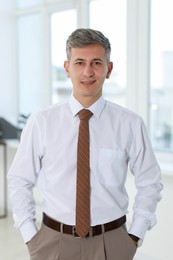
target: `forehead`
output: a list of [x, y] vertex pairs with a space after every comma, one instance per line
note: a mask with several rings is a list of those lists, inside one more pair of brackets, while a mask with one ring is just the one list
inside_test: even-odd
[[91, 44], [84, 47], [80, 47], [82, 48], [76, 47], [71, 49], [71, 59], [86, 59], [84, 60], [93, 59], [97, 59], [97, 58], [101, 59], [105, 59], [106, 57], [106, 52], [103, 46], [102, 46], [98, 44]]

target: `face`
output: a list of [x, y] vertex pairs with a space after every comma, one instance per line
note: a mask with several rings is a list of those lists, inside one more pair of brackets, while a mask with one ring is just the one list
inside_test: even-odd
[[105, 79], [108, 79], [111, 73], [113, 66], [112, 62], [107, 62], [107, 59], [105, 49], [100, 45], [96, 44], [92, 44], [82, 48], [72, 48], [71, 53], [71, 57], [70, 61], [65, 61], [64, 64], [67, 76], [71, 79], [73, 86], [73, 95], [80, 103], [84, 105], [88, 104], [88, 106], [95, 102], [102, 94], [102, 89]]

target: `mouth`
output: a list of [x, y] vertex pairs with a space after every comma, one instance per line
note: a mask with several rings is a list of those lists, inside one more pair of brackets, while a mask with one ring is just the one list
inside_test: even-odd
[[87, 86], [88, 84], [88, 86], [93, 84], [97, 81], [95, 80], [83, 80], [85, 81], [81, 81], [81, 85], [82, 84]]

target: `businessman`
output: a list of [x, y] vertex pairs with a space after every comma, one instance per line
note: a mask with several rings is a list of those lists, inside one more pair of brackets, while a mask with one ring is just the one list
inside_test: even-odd
[[[68, 38], [66, 44], [67, 61], [63, 62], [67, 77], [71, 79], [73, 89], [71, 96], [68, 101], [56, 104], [31, 114], [23, 131], [19, 147], [8, 174], [8, 185], [13, 208], [15, 227], [20, 229], [23, 238], [28, 248], [31, 260], [132, 260], [138, 247], [142, 245], [146, 232], [152, 228], [156, 223], [155, 213], [157, 204], [161, 197], [162, 187], [160, 169], [154, 155], [152, 147], [142, 118], [134, 112], [104, 99], [102, 92], [104, 85], [104, 81], [110, 77], [114, 64], [110, 61], [111, 47], [109, 40], [100, 31], [82, 28], [74, 31]], [[133, 175], [137, 190], [133, 206], [133, 218], [127, 231], [126, 218], [129, 205], [129, 198], [125, 187], [127, 174], [130, 174], [128, 168]], [[42, 211], [43, 217], [41, 228], [37, 229], [36, 220], [35, 204], [33, 193], [34, 186], [38, 188], [43, 199]]]

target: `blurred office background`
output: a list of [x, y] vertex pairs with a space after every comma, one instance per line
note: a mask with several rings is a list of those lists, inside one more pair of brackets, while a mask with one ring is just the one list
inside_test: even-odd
[[[27, 250], [18, 232], [13, 227], [9, 197], [6, 193], [6, 181], [5, 176], [17, 149], [21, 131], [30, 113], [46, 106], [68, 98], [71, 93], [71, 85], [64, 72], [63, 63], [66, 58], [65, 49], [65, 42], [69, 34], [78, 27], [88, 27], [100, 30], [110, 39], [112, 46], [112, 60], [114, 64], [114, 69], [111, 78], [105, 82], [104, 94], [107, 99], [129, 108], [142, 116], [147, 126], [154, 150], [162, 171], [162, 178], [164, 186], [163, 197], [157, 208], [158, 223], [151, 232], [147, 233], [143, 246], [139, 249], [135, 260], [173, 260], [172, 244], [173, 194], [173, 58], [173, 35], [172, 31], [173, 19], [173, 0], [16, 0], [10, 1], [0, 0], [0, 259], [7, 260], [27, 260]], [[135, 191], [132, 177], [129, 173], [127, 180], [127, 188], [130, 194], [130, 204]], [[35, 194], [38, 202], [38, 220], [41, 215], [39, 195]], [[128, 221], [131, 217], [131, 208]]]

